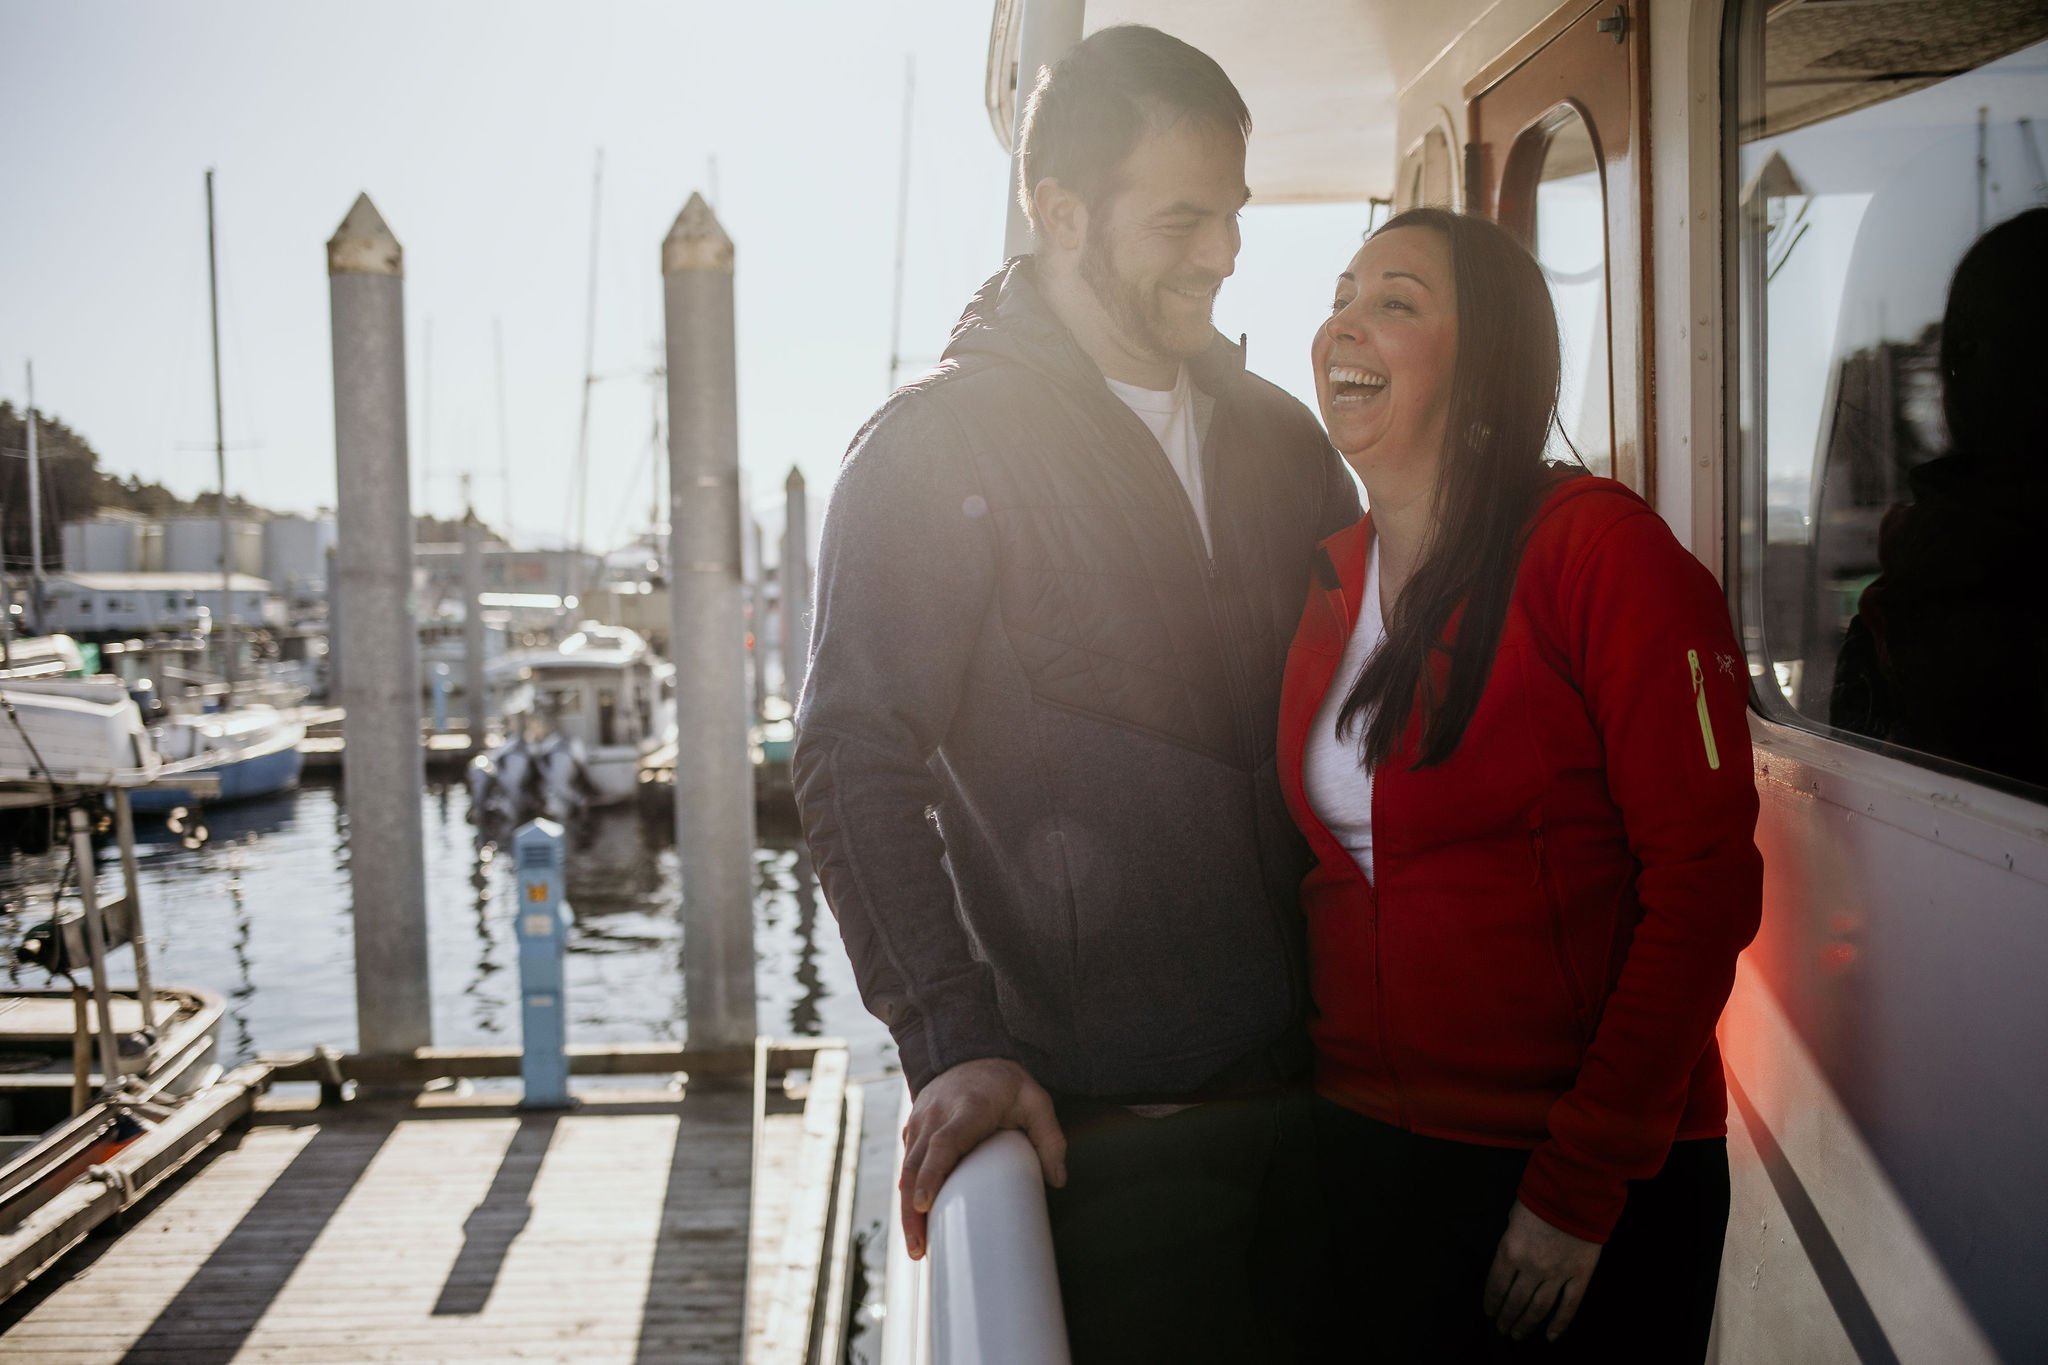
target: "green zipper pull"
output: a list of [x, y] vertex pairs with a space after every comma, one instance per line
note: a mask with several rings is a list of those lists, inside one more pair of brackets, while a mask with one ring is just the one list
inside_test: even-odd
[[1721, 765], [1711, 723], [1702, 670], [1696, 650], [1688, 649], [1687, 653], [1693, 691], [1709, 769], [1718, 771]]

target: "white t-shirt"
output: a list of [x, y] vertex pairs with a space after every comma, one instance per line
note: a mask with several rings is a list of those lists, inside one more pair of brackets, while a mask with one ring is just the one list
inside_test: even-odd
[[1172, 389], [1160, 391], [1105, 378], [1111, 392], [1133, 411], [1154, 435], [1186, 491], [1203, 534], [1205, 547], [1214, 550], [1210, 540], [1192, 390], [1187, 367], [1183, 364]]
[[1346, 848], [1370, 882], [1374, 877], [1372, 821], [1373, 772], [1361, 762], [1358, 745], [1372, 713], [1362, 713], [1347, 736], [1338, 736], [1337, 723], [1343, 701], [1386, 634], [1380, 598], [1380, 550], [1376, 537], [1370, 552], [1359, 619], [1346, 644], [1344, 655], [1310, 729], [1305, 750], [1303, 780], [1308, 803], [1338, 842]]

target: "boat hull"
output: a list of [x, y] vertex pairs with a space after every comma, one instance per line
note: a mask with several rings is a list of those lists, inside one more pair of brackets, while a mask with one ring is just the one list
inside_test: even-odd
[[139, 813], [164, 813], [180, 806], [244, 801], [269, 796], [296, 788], [303, 772], [303, 757], [295, 739], [257, 752], [222, 757], [221, 762], [196, 762], [181, 769], [197, 774], [204, 773], [218, 776], [219, 794], [201, 799], [182, 787], [159, 787], [137, 790], [131, 794], [131, 807]]

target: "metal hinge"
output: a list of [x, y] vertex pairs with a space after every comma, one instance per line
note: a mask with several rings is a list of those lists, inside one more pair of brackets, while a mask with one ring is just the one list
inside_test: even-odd
[[1626, 6], [1618, 5], [1610, 16], [1599, 19], [1596, 23], [1597, 32], [1612, 34], [1616, 44], [1625, 43], [1629, 27], [1629, 22]]

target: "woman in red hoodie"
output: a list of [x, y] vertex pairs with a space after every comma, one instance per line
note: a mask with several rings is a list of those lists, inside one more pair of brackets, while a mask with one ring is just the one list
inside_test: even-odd
[[1313, 347], [1319, 399], [1333, 442], [1367, 487], [1371, 513], [1325, 543], [1288, 662], [1278, 760], [1291, 809], [1318, 858], [1303, 887], [1318, 1017], [1313, 1021], [1336, 1264], [1361, 1360], [1701, 1360], [1705, 1352], [1728, 1210], [1724, 1083], [1713, 1031], [1762, 902], [1746, 711], [1748, 672], [1717, 583], [1646, 503], [1619, 483], [1545, 465], [1560, 373], [1555, 316], [1537, 264], [1505, 231], [1484, 219], [1421, 209], [1395, 216], [1353, 258]]

